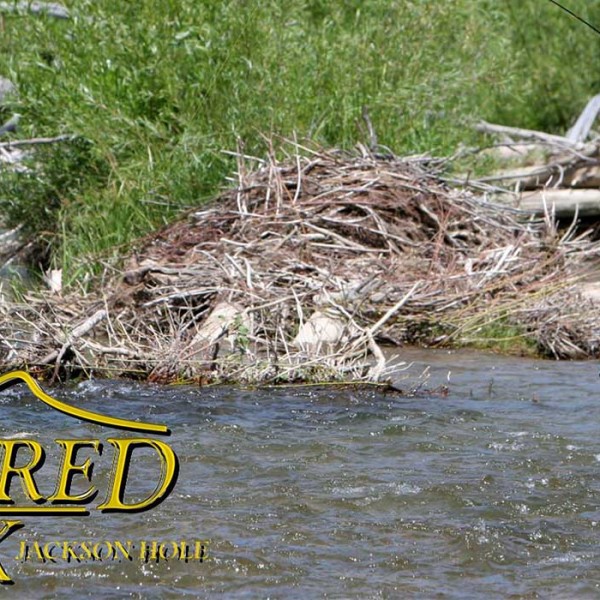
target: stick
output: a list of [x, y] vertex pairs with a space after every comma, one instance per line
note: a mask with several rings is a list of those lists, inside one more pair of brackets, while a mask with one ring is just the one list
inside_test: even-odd
[[417, 281], [401, 300], [399, 301], [391, 308], [371, 327], [367, 330], [371, 335], [375, 335], [376, 332], [399, 310], [410, 298], [419, 286], [421, 282]]
[[[537, 191], [524, 192], [516, 196], [518, 207], [539, 216], [543, 216], [545, 212], [544, 203], [553, 207], [557, 217], [572, 217], [577, 211], [580, 217], [600, 216], [600, 189], [580, 189], [576, 188], [560, 189], [551, 188]], [[514, 202], [515, 195], [505, 195], [505, 200]]]
[[73, 135], [61, 135], [54, 137], [38, 138], [34, 138], [23, 140], [15, 140], [13, 141], [0, 143], [0, 148], [16, 148], [25, 146], [36, 145], [49, 144], [67, 141], [72, 141], [77, 136]]
[[100, 309], [80, 325], [74, 328], [65, 341], [60, 350], [51, 353], [42, 359], [41, 364], [48, 364], [53, 361], [55, 361], [55, 366], [53, 379], [57, 379], [60, 362], [66, 352], [72, 345], [75, 340], [88, 332], [107, 316], [107, 311], [103, 309]]
[[527, 139], [534, 139], [547, 141], [556, 144], [566, 146], [573, 146], [577, 144], [569, 139], [569, 138], [532, 130], [512, 127], [488, 123], [487, 121], [482, 121], [475, 126], [476, 130], [486, 133], [501, 134]]
[[573, 143], [583, 142], [589, 134], [590, 131], [600, 111], [600, 93], [590, 99], [574, 125], [567, 133], [567, 138]]

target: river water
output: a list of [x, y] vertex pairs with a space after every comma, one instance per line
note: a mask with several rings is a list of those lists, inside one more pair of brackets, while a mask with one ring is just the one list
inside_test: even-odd
[[[430, 364], [429, 390], [447, 384], [448, 394], [421, 392], [415, 397], [339, 388], [284, 388], [262, 391], [232, 388], [159, 387], [127, 382], [94, 381], [52, 390], [52, 394], [72, 404], [116, 416], [168, 424], [173, 433], [167, 440], [181, 460], [179, 478], [171, 495], [152, 511], [135, 514], [104, 514], [94, 509], [103, 497], [91, 503], [90, 516], [23, 516], [25, 526], [0, 544], [0, 561], [16, 582], [0, 591], [21, 598], [149, 598], [226, 596], [245, 598], [595, 598], [600, 597], [600, 377], [594, 362], [547, 362], [472, 353], [406, 350], [404, 358], [416, 362], [409, 373], [417, 374]], [[47, 447], [48, 461], [35, 475], [42, 495], [52, 493], [60, 456], [53, 440], [60, 437], [97, 439], [131, 435], [76, 421], [41, 404], [27, 390], [15, 387], [0, 393], [1, 437], [38, 439]], [[104, 560], [63, 560], [60, 547], [45, 563], [32, 551], [28, 561], [18, 557], [21, 546], [74, 544], [119, 542], [134, 545], [128, 561], [124, 554]], [[207, 560], [140, 560], [141, 543], [203, 543]], [[128, 483], [133, 493], [154, 490], [159, 471], [155, 457], [143, 451], [133, 464]], [[106, 490], [111, 463], [110, 444], [91, 477], [100, 490]], [[77, 474], [73, 486], [84, 492], [90, 484]], [[10, 490], [21, 488], [16, 479]]]

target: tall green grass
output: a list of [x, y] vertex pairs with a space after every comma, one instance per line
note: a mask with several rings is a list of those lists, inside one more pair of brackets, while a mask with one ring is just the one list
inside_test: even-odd
[[[22, 113], [20, 137], [75, 133], [83, 140], [74, 151], [63, 144], [45, 150], [44, 162], [50, 165], [36, 176], [0, 174], [0, 208], [10, 224], [26, 220], [27, 231], [51, 249], [50, 262], [62, 267], [69, 281], [92, 270], [97, 261], [123, 251], [133, 239], [173, 219], [182, 209], [200, 204], [216, 194], [235, 165], [222, 151], [243, 143], [247, 153], [265, 154], [264, 135], [299, 136], [326, 145], [349, 147], [365, 139], [360, 114], [366, 104], [381, 143], [399, 154], [421, 152], [447, 154], [460, 145], [480, 142], [470, 125], [477, 118], [557, 132], [566, 131], [591, 94], [600, 92], [600, 37], [545, 0], [492, 0], [301, 0], [292, 3], [279, 0], [135, 0], [85, 0], [66, 2], [74, 17], [70, 21], [6, 14], [0, 24], [0, 74], [17, 82], [21, 95], [3, 114]], [[570, 8], [600, 25], [600, 2], [565, 0]]]

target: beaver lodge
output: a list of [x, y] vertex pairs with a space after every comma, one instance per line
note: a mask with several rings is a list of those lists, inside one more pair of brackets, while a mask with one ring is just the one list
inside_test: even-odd
[[413, 344], [432, 346], [485, 345], [499, 338], [516, 348], [555, 358], [598, 357], [600, 337], [600, 308], [580, 293], [578, 285], [600, 254], [600, 246], [588, 234], [576, 235], [573, 227], [560, 232], [550, 213], [539, 219], [516, 209], [490, 203], [473, 191], [451, 187], [442, 176], [444, 161], [423, 157], [379, 156], [366, 152], [315, 151], [290, 145], [288, 155], [279, 161], [272, 156], [264, 161], [239, 155], [236, 184], [209, 205], [141, 241], [119, 270], [108, 270], [89, 292], [63, 295], [29, 291], [18, 303], [3, 304], [1, 362], [62, 378], [69, 374], [133, 376], [157, 382], [187, 381], [268, 383], [345, 380], [386, 381], [402, 363], [388, 364], [381, 346]]

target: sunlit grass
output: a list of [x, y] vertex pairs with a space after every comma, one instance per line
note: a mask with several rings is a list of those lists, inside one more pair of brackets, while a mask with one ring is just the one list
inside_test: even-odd
[[[448, 154], [461, 145], [481, 142], [470, 126], [474, 120], [482, 119], [564, 133], [591, 94], [600, 92], [600, 38], [546, 1], [494, 0], [333, 1], [197, 2], [190, 0], [86, 0], [66, 3], [74, 15], [68, 22], [30, 16], [4, 15], [0, 39], [0, 74], [17, 82], [21, 96], [3, 114], [22, 113], [20, 137], [73, 133], [90, 142], [80, 157], [60, 146], [53, 147], [53, 167], [34, 183], [21, 177], [0, 177], [0, 205], [11, 222], [27, 219], [29, 230], [51, 244], [54, 265], [64, 268], [66, 281], [86, 274], [97, 259], [122, 251], [131, 240], [174, 218], [184, 208], [195, 206], [216, 194], [235, 166], [233, 160], [220, 152], [242, 143], [247, 152], [261, 156], [266, 152], [263, 136], [278, 135], [312, 139], [326, 146], [349, 147], [366, 140], [360, 111], [366, 104], [381, 143], [399, 154], [426, 152]], [[572, 0], [568, 6], [600, 24], [600, 3]]]

